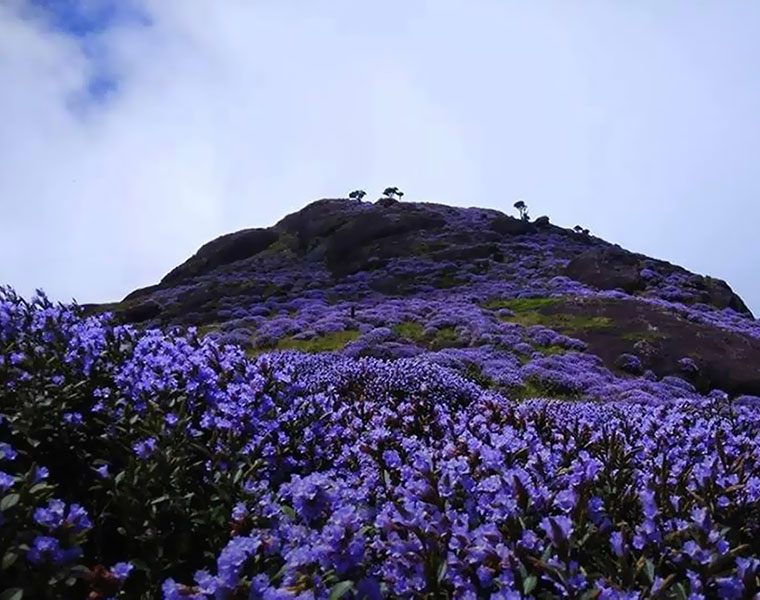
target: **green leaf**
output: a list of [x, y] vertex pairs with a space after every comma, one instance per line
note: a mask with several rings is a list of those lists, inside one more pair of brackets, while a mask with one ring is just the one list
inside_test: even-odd
[[536, 586], [538, 580], [536, 576], [532, 575], [524, 579], [523, 584], [523, 593], [526, 595], [530, 594]]
[[653, 582], [654, 580], [655, 571], [655, 567], [653, 563], [650, 559], [647, 559], [645, 564], [646, 572], [647, 575], [650, 582]]
[[45, 482], [41, 482], [32, 486], [29, 491], [33, 496], [39, 492], [43, 491], [52, 487], [53, 486], [51, 486]]
[[332, 587], [330, 594], [330, 600], [337, 600], [344, 596], [348, 591], [352, 589], [354, 585], [353, 581], [348, 580], [339, 582]]
[[[7, 495], [0, 500], [0, 511], [5, 511], [11, 508], [17, 504], [20, 499], [20, 495], [17, 493], [12, 493]], [[2, 600], [1, 596], [0, 600]]]
[[548, 544], [541, 557], [541, 561], [543, 562], [547, 562], [552, 555], [554, 551], [554, 548], [552, 544]]
[[21, 588], [10, 588], [3, 591], [0, 595], [0, 600], [21, 600], [24, 595], [24, 590]]
[[0, 569], [5, 570], [12, 566], [18, 558], [18, 553], [10, 550], [3, 555], [2, 562], [0, 565]]
[[383, 470], [383, 475], [386, 486], [391, 487], [392, 485], [390, 474], [387, 470]]
[[448, 563], [444, 560], [440, 565], [437, 571], [437, 581], [440, 583], [444, 580], [447, 570]]

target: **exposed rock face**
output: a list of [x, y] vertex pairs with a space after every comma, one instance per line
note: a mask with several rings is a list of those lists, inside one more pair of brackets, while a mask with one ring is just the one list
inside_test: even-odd
[[161, 312], [161, 305], [155, 301], [149, 300], [146, 302], [129, 307], [125, 309], [123, 314], [126, 321], [132, 323], [138, 323], [157, 318]]
[[599, 289], [620, 289], [629, 293], [644, 289], [646, 283], [640, 278], [641, 264], [635, 255], [623, 250], [612, 247], [606, 248], [592, 248], [572, 260], [567, 267], [566, 274], [576, 280]]
[[161, 284], [170, 284], [211, 271], [218, 267], [251, 257], [264, 250], [278, 239], [278, 234], [270, 229], [248, 229], [222, 236], [202, 246], [194, 256], [184, 263], [173, 270], [162, 279]]
[[574, 258], [567, 266], [566, 273], [569, 277], [598, 289], [607, 290], [620, 289], [628, 293], [645, 290], [652, 279], [661, 279], [665, 278], [680, 279], [679, 284], [680, 298], [671, 298], [688, 304], [699, 302], [721, 308], [729, 308], [746, 315], [753, 316], [739, 296], [722, 280], [692, 274], [680, 268], [663, 261], [659, 261], [615, 247], [594, 247]]
[[490, 228], [497, 233], [504, 235], [517, 235], [529, 233], [535, 230], [535, 226], [529, 222], [502, 215], [500, 215], [491, 222]]
[[[535, 377], [553, 382], [543, 392], [577, 393], [584, 386], [576, 381], [557, 383], [565, 374], [556, 353], [579, 353], [578, 378], [587, 370], [607, 369], [607, 383], [620, 390], [634, 380], [692, 393], [718, 388], [733, 394], [760, 394], [760, 328], [741, 299], [721, 280], [696, 275], [670, 263], [635, 254], [596, 238], [555, 226], [545, 217], [529, 223], [488, 209], [462, 208], [384, 199], [373, 204], [356, 200], [325, 199], [313, 203], [268, 228], [243, 230], [211, 241], [156, 285], [135, 291], [114, 308], [122, 321], [144, 325], [197, 325], [245, 348], [302, 347], [322, 349], [331, 343], [359, 356], [393, 357], [420, 356], [452, 361], [477, 381], [510, 387]], [[389, 339], [357, 335], [379, 328], [392, 333]]]
[[[540, 310], [547, 315], [573, 315], [583, 319], [603, 319], [610, 327], [587, 327], [572, 332], [573, 336], [587, 343], [589, 352], [601, 357], [607, 365], [638, 375], [645, 369], [650, 369], [660, 377], [684, 372], [684, 357], [689, 357], [699, 371], [697, 384], [704, 392], [713, 387], [736, 394], [747, 393], [760, 395], [760, 339], [706, 324], [687, 321], [676, 312], [660, 305], [629, 299], [595, 299], [581, 300], [567, 299]], [[639, 358], [642, 368], [637, 368], [632, 360], [620, 360], [627, 352]]]

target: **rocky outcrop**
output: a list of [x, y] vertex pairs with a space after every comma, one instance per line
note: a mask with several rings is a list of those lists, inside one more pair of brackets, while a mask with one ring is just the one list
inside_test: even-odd
[[753, 315], [738, 295], [722, 280], [693, 274], [681, 268], [666, 262], [655, 260], [639, 254], [635, 254], [614, 246], [592, 247], [570, 261], [565, 272], [567, 276], [597, 289], [606, 290], [619, 289], [630, 294], [646, 290], [654, 283], [659, 283], [666, 279], [673, 282], [672, 287], [677, 288], [678, 292], [672, 292], [667, 299], [690, 304], [701, 303], [710, 305], [720, 309], [729, 308], [747, 316]]
[[249, 258], [265, 250], [279, 238], [278, 233], [271, 229], [248, 229], [222, 236], [202, 246], [194, 256], [173, 270], [162, 279], [161, 285], [173, 284], [188, 278], [211, 271], [218, 267]]

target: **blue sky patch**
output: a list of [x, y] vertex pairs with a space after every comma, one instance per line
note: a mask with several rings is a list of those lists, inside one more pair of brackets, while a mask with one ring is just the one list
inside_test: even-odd
[[150, 25], [150, 19], [138, 4], [137, 0], [28, 0], [28, 6], [32, 11], [33, 18], [39, 19], [52, 30], [72, 37], [77, 40], [82, 52], [90, 62], [91, 74], [85, 86], [71, 97], [67, 103], [69, 109], [81, 116], [95, 106], [103, 104], [119, 90], [119, 77], [111, 62], [106, 41], [109, 29], [118, 26], [131, 26], [144, 27]]
[[129, 0], [30, 0], [31, 5], [41, 11], [49, 25], [56, 30], [78, 37], [101, 33], [118, 22], [129, 21], [145, 25], [148, 21], [146, 16], [135, 3]]

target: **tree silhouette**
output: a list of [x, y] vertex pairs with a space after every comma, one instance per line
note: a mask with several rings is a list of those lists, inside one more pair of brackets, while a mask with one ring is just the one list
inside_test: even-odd
[[354, 190], [348, 194], [348, 198], [353, 199], [355, 199], [361, 201], [366, 194], [367, 193], [363, 190]]
[[525, 221], [529, 220], [528, 210], [527, 206], [524, 201], [520, 200], [513, 205], [519, 212], [521, 220]]
[[402, 196], [403, 198], [404, 193], [400, 191], [398, 187], [387, 187], [383, 192], [384, 196], [391, 198], [398, 197], [399, 200]]

